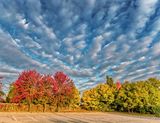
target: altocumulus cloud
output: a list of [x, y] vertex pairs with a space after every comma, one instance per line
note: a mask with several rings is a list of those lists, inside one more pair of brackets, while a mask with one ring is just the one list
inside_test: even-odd
[[58, 70], [61, 70], [67, 73], [73, 79], [81, 91], [96, 85], [98, 83], [104, 81], [106, 75], [110, 75], [116, 79], [121, 81], [128, 80], [132, 81], [152, 77], [160, 77], [160, 0], [1, 0], [0, 4], [0, 76], [5, 76], [4, 82], [7, 87], [18, 75], [23, 69], [36, 69], [42, 73], [52, 73]]

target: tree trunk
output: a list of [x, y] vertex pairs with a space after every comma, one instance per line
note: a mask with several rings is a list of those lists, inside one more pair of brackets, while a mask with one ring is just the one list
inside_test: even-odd
[[46, 103], [44, 103], [43, 106], [43, 112], [47, 111], [46, 110]]
[[28, 112], [31, 112], [31, 103], [28, 103]]
[[56, 107], [56, 108], [55, 112], [59, 112], [59, 104], [57, 102]]
[[58, 100], [60, 100], [58, 96], [57, 97], [56, 108], [56, 112], [59, 112], [59, 105], [60, 101]]

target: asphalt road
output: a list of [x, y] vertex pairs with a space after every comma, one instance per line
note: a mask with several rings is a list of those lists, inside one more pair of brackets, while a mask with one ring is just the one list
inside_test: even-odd
[[97, 112], [91, 113], [54, 113], [10, 113], [4, 112], [6, 113], [1, 112], [0, 115], [0, 123], [160, 123], [160, 118], [156, 118], [152, 117], [151, 118], [147, 117], [143, 117], [126, 115], [121, 114], [107, 113], [101, 113]]

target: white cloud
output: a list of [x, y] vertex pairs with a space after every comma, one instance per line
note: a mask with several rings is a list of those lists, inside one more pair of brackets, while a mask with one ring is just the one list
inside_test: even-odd
[[152, 49], [153, 49], [153, 55], [157, 55], [160, 56], [160, 41], [156, 42], [158, 43], [155, 43]]
[[93, 60], [96, 56], [97, 57], [98, 54], [101, 50], [102, 45], [103, 41], [103, 37], [101, 35], [96, 37], [93, 39], [93, 44], [90, 50], [89, 54]]
[[136, 12], [136, 16], [135, 27], [137, 31], [141, 31], [142, 30], [149, 19], [150, 16], [154, 13], [156, 4], [158, 1], [159, 0], [144, 0], [146, 1], [142, 0], [138, 0], [140, 1], [137, 1], [138, 7], [138, 11]]
[[[160, 29], [159, 27], [160, 17], [158, 16], [159, 10], [157, 9], [159, 6], [158, 0], [139, 0], [130, 2], [126, 0], [122, 1], [116, 0], [110, 1], [102, 0], [98, 1], [94, 0], [90, 0], [72, 1], [73, 0], [63, 1], [54, 0], [50, 1], [32, 0], [25, 1], [25, 6], [23, 1], [7, 1], [3, 0], [0, 3], [0, 30], [0, 46], [4, 46], [0, 48], [0, 70], [1, 74], [6, 75], [9, 81], [16, 73], [24, 69], [34, 68], [43, 73], [55, 72], [57, 70], [62, 70], [68, 74], [73, 78], [80, 89], [84, 89], [92, 87], [100, 81], [103, 82], [104, 78], [106, 74], [113, 75], [114, 78], [123, 80], [127, 79], [134, 80], [154, 75], [158, 76], [158, 67], [160, 64], [159, 60], [160, 51], [158, 38]], [[9, 78], [9, 73], [13, 74], [11, 78]], [[6, 70], [2, 65], [3, 62], [5, 64]]]

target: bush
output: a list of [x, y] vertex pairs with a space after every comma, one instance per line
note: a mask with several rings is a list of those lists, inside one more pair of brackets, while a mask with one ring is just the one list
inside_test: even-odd
[[154, 116], [160, 116], [160, 106], [157, 106], [152, 108], [152, 113], [156, 115]]

